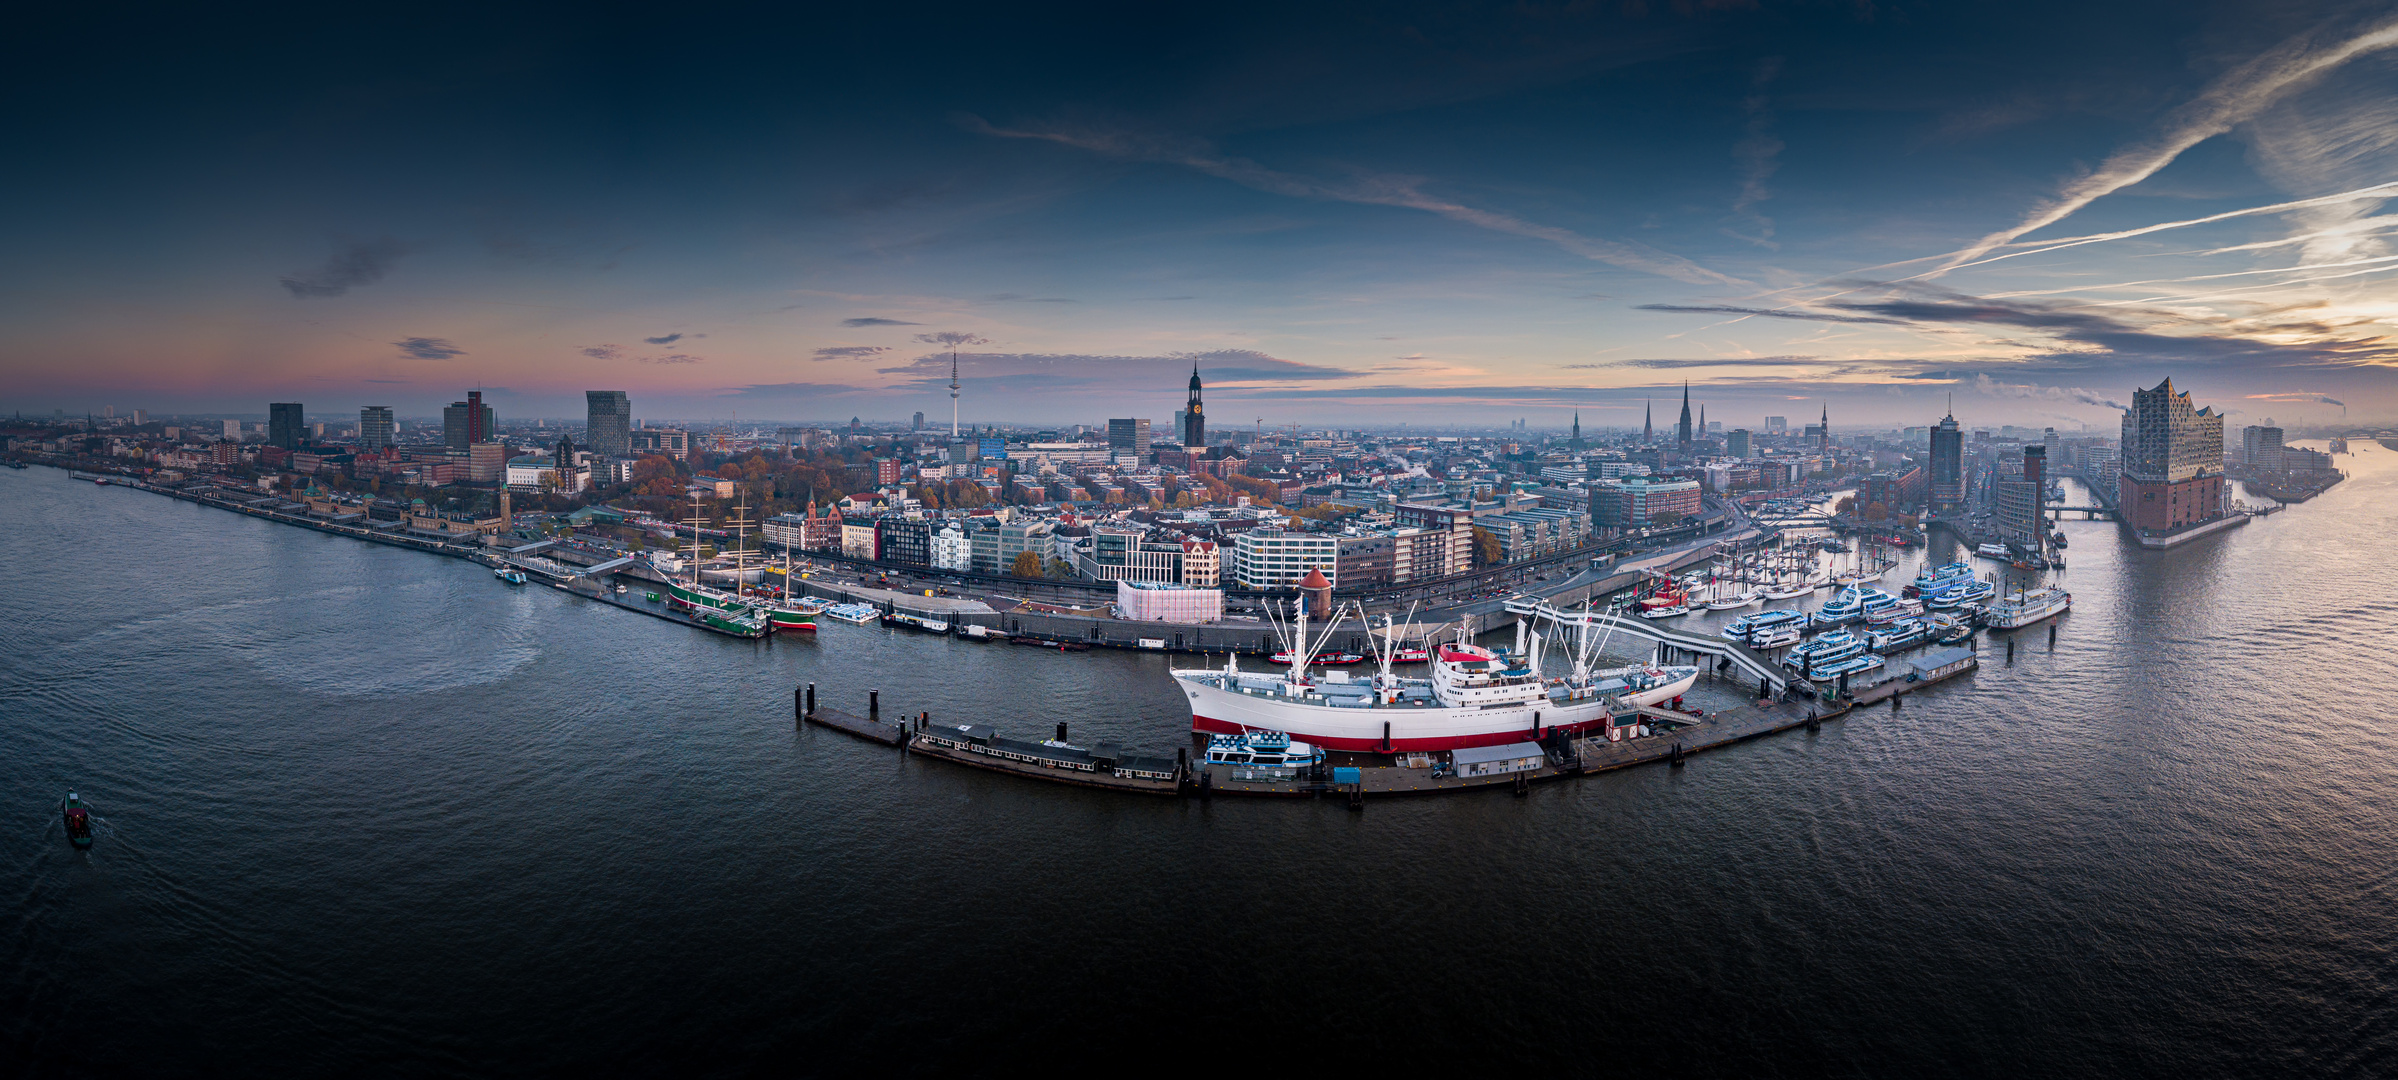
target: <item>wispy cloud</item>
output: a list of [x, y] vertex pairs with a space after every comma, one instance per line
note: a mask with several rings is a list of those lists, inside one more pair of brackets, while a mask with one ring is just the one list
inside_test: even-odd
[[661, 346], [672, 344], [683, 339], [684, 334], [678, 332], [656, 337], [649, 337], [642, 339], [648, 344]]
[[678, 353], [659, 356], [644, 356], [634, 358], [639, 362], [647, 364], [666, 365], [681, 365], [696, 364], [704, 362], [704, 358], [698, 356]]
[[1902, 320], [1878, 317], [1834, 314], [1793, 308], [1776, 309], [1723, 305], [1636, 304], [1636, 310], [1702, 314], [1723, 314], [1838, 323], [1868, 323], [1903, 324]]
[[976, 115], [960, 114], [956, 120], [969, 130], [999, 138], [1042, 140], [1120, 159], [1177, 165], [1264, 192], [1292, 197], [1419, 210], [1496, 232], [1541, 240], [1584, 258], [1693, 284], [1751, 287], [1749, 282], [1713, 271], [1682, 257], [1638, 245], [1584, 236], [1567, 229], [1530, 222], [1504, 213], [1477, 208], [1425, 193], [1421, 178], [1382, 174], [1363, 174], [1346, 181], [1319, 180], [1271, 169], [1246, 159], [1222, 155], [1202, 140], [1142, 135], [1126, 132], [1013, 129], [996, 127]]
[[1781, 70], [1782, 58], [1776, 57], [1759, 62], [1752, 76], [1750, 91], [1743, 104], [1747, 119], [1744, 137], [1733, 146], [1733, 156], [1739, 167], [1741, 186], [1731, 211], [1757, 230], [1753, 236], [1728, 228], [1723, 230], [1727, 235], [1770, 249], [1779, 249], [1773, 239], [1775, 228], [1774, 221], [1754, 208], [1772, 196], [1766, 183], [1778, 169], [1778, 156], [1786, 144], [1771, 132], [1773, 117], [1766, 88]]
[[816, 349], [812, 358], [818, 361], [841, 359], [866, 359], [890, 351], [887, 346], [861, 346], [829, 346]]
[[280, 284], [296, 299], [340, 297], [353, 288], [380, 281], [407, 250], [406, 246], [388, 237], [371, 240], [346, 242], [316, 270], [281, 277]]
[[962, 346], [991, 344], [990, 340], [968, 332], [947, 331], [914, 334], [913, 338], [916, 342], [948, 346], [954, 349]]
[[625, 351], [621, 346], [614, 344], [605, 344], [595, 346], [585, 347], [577, 351], [589, 358], [600, 360], [616, 360], [623, 359], [626, 355]]
[[428, 337], [408, 337], [392, 343], [403, 355], [413, 359], [432, 360], [445, 360], [465, 354], [465, 350], [455, 347], [448, 339]]
[[2001, 245], [2066, 218], [2097, 199], [2151, 177], [2189, 148], [2245, 122], [2289, 91], [2356, 58], [2398, 46], [2398, 19], [2389, 19], [2344, 37], [2322, 42], [2313, 34], [2291, 39], [2216, 79], [2198, 96], [2170, 113], [2153, 136], [2114, 152], [2093, 171], [2064, 185], [2057, 195], [2040, 203], [2015, 225], [1989, 234], [1943, 260], [1935, 275], [1979, 259]]
[[880, 326], [913, 326], [922, 324], [913, 322], [877, 317], [854, 317], [842, 320], [842, 326], [852, 328], [856, 328]]

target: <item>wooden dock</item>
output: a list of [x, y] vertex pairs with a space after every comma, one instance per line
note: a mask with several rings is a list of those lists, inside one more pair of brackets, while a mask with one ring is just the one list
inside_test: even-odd
[[812, 711], [802, 711], [802, 720], [887, 746], [899, 747], [906, 741], [907, 733], [905, 727], [822, 707]]
[[1122, 792], [1173, 796], [1181, 793], [1181, 786], [1174, 781], [1145, 779], [1093, 772], [1049, 767], [1000, 759], [981, 754], [959, 752], [918, 739], [908, 746], [910, 755], [934, 758], [970, 767], [1031, 779], [1082, 787]]

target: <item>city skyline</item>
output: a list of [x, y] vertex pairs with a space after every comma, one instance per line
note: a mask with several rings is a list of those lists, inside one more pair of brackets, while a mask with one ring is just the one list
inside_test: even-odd
[[[638, 48], [630, 32], [498, 19], [477, 45], [377, 23], [367, 63], [294, 49], [280, 37], [162, 26], [103, 59], [62, 50], [12, 75], [82, 104], [16, 118], [19, 140], [58, 150], [0, 184], [46, 213], [11, 238], [7, 410], [142, 401], [155, 412], [222, 410], [275, 399], [385, 403], [417, 415], [477, 383], [504, 413], [571, 417], [584, 388], [620, 385], [659, 416], [936, 416], [955, 351], [965, 415], [1055, 421], [1169, 411], [1192, 363], [1206, 369], [1217, 421], [1504, 422], [1625, 428], [1687, 377], [1714, 418], [1783, 413], [1823, 398], [1847, 417], [1939, 415], [1945, 395], [1990, 422], [2110, 424], [2129, 389], [2183, 371], [2233, 419], [2398, 415], [2382, 270], [2391, 269], [2386, 111], [2398, 22], [2339, 4], [2074, 8], [2076, 33], [2057, 40], [2038, 11], [1485, 11], [1306, 16], [1275, 24], [1229, 9], [1189, 23], [1060, 28], [958, 13], [903, 44], [874, 15], [849, 15], [815, 78], [795, 78], [738, 43], [729, 58], [657, 60], [634, 96], [602, 74]], [[192, 85], [189, 107], [150, 112], [154, 89]], [[956, 46], [952, 59], [886, 75], [928, 46]], [[198, 56], [243, 78], [183, 79]], [[378, 62], [438, 58], [405, 76]]]

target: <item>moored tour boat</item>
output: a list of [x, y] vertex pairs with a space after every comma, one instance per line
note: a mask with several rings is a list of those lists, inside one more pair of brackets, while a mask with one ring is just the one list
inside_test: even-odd
[[2071, 604], [2071, 595], [2064, 590], [2051, 586], [2043, 586], [1993, 601], [1989, 604], [1984, 623], [1992, 629], [2005, 630], [2018, 629], [2067, 611]]

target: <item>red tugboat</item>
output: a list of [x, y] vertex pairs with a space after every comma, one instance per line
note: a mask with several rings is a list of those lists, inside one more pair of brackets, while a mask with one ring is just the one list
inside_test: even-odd
[[77, 849], [89, 849], [94, 842], [88, 807], [82, 803], [75, 793], [70, 792], [62, 804], [62, 813], [69, 842]]

